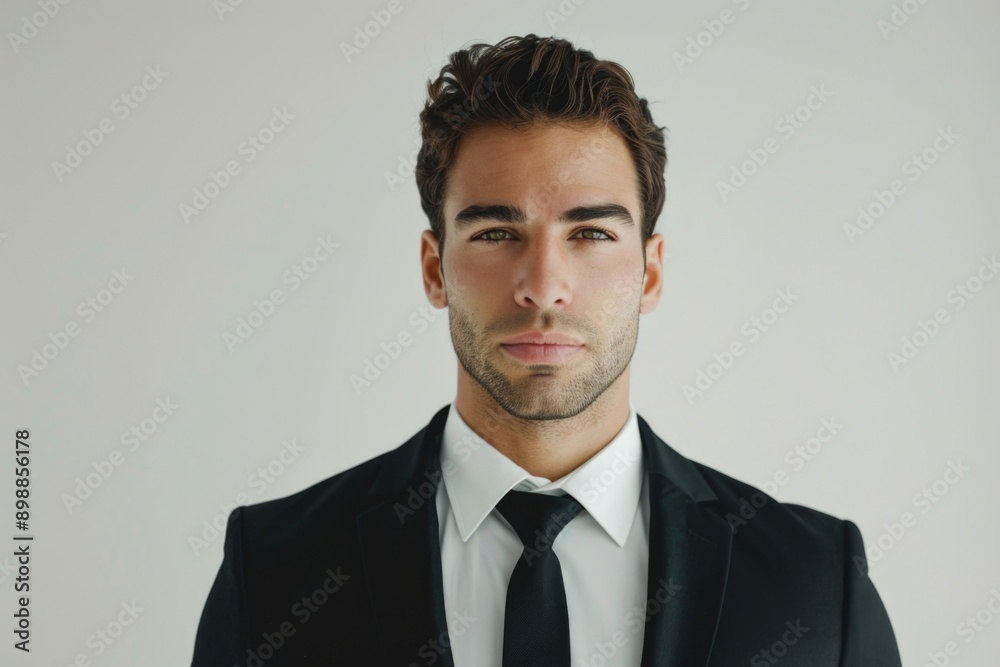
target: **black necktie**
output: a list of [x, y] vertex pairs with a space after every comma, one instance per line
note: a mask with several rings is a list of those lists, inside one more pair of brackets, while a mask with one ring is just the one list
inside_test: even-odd
[[560, 564], [551, 546], [559, 533], [583, 508], [570, 494], [559, 496], [510, 490], [496, 507], [514, 529], [525, 547], [512, 573], [507, 592], [503, 640], [502, 667], [570, 667], [569, 624], [565, 591]]

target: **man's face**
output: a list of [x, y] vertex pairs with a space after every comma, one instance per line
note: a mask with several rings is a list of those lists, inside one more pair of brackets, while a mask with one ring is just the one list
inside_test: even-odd
[[[448, 307], [452, 340], [461, 366], [508, 413], [521, 419], [558, 419], [574, 416], [588, 407], [623, 375], [629, 365], [637, 340], [639, 315], [655, 307], [661, 289], [662, 236], [655, 234], [643, 248], [641, 241], [641, 213], [635, 169], [624, 139], [604, 126], [536, 123], [526, 130], [489, 126], [475, 128], [463, 136], [449, 173], [445, 205], [446, 243], [438, 263], [436, 236], [425, 230], [422, 251], [427, 294], [435, 307]], [[550, 334], [568, 337], [572, 345], [544, 344]], [[538, 344], [511, 342], [525, 333]], [[643, 272], [648, 260], [653, 271]]]

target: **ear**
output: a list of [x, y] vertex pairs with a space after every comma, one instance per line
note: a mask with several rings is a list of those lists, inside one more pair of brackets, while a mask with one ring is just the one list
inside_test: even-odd
[[442, 309], [448, 306], [447, 294], [445, 287], [442, 266], [442, 260], [438, 252], [438, 238], [431, 230], [424, 230], [421, 235], [420, 256], [425, 292], [431, 305], [438, 309]]
[[663, 284], [663, 256], [664, 238], [661, 234], [655, 233], [647, 240], [645, 250], [646, 272], [644, 278], [640, 303], [640, 313], [648, 313], [655, 309], [661, 296]]

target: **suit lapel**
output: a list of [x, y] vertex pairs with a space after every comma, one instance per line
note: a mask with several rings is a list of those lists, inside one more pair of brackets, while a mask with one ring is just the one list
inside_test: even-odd
[[[380, 502], [357, 515], [358, 533], [368, 586], [384, 655], [388, 664], [428, 663], [454, 667], [447, 630], [443, 592], [439, 533], [435, 497], [440, 478], [439, 459], [441, 439], [450, 404], [436, 413], [425, 428], [387, 457], [369, 491]], [[724, 519], [707, 509], [717, 497], [691, 462], [661, 441], [641, 416], [637, 416], [649, 486], [650, 524], [646, 621], [640, 667], [702, 667], [708, 664], [727, 582], [733, 533]]]
[[727, 582], [732, 538], [732, 531], [724, 519], [705, 509], [717, 497], [691, 462], [670, 448], [657, 437], [642, 417], [638, 417], [649, 485], [650, 515], [649, 556], [646, 619], [641, 667], [677, 666], [702, 667], [708, 664]]
[[439, 458], [441, 435], [449, 406], [445, 406], [432, 418], [427, 427], [398, 449], [388, 454], [370, 492], [385, 497], [378, 505], [357, 515], [358, 532], [367, 582], [386, 664], [438, 664], [444, 667], [455, 667], [446, 634], [447, 629], [443, 592], [439, 533], [435, 496], [440, 479]]

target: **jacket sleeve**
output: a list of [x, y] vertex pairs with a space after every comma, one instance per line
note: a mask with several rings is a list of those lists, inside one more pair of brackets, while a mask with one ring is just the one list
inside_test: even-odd
[[201, 614], [195, 641], [192, 667], [218, 667], [222, 665], [243, 664], [249, 643], [248, 609], [244, 577], [243, 528], [244, 506], [232, 510], [227, 521], [223, 559]]
[[881, 667], [901, 667], [901, 661], [896, 640], [886, 609], [869, 576], [863, 541], [858, 527], [852, 521], [844, 521], [846, 537], [845, 561], [844, 620], [843, 629], [844, 633], [840, 667], [868, 667], [875, 664]]

